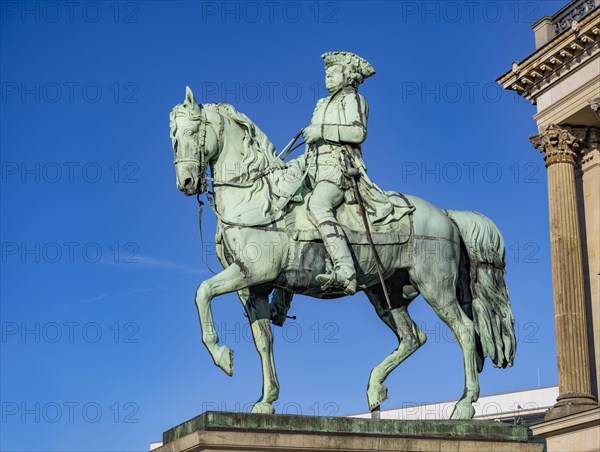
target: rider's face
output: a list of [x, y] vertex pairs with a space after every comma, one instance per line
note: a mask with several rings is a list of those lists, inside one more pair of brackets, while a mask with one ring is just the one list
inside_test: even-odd
[[326, 76], [325, 83], [327, 90], [331, 93], [335, 92], [344, 86], [345, 81], [344, 72], [342, 66], [338, 65], [334, 65], [326, 68]]

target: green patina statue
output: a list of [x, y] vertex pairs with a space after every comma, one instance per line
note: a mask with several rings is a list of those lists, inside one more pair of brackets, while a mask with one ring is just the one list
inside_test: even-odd
[[367, 176], [360, 146], [366, 138], [368, 109], [365, 98], [357, 93], [357, 86], [376, 72], [367, 61], [350, 52], [330, 52], [323, 55], [326, 67], [326, 85], [331, 95], [318, 101], [310, 123], [302, 132], [308, 148], [303, 155], [286, 163], [278, 158], [271, 140], [245, 115], [226, 103], [199, 105], [188, 87], [185, 100], [171, 111], [170, 122], [178, 189], [189, 196], [207, 192], [215, 195], [209, 200], [217, 217], [216, 247], [223, 271], [201, 283], [195, 295], [204, 342], [215, 364], [231, 376], [233, 372], [233, 350], [219, 343], [212, 316], [211, 301], [215, 296], [237, 291], [249, 319], [263, 371], [263, 391], [252, 412], [274, 413], [273, 403], [278, 397], [279, 388], [273, 357], [271, 323], [282, 326], [294, 293], [320, 298], [338, 298], [364, 290], [380, 318], [397, 335], [400, 345], [371, 372], [367, 388], [368, 408], [374, 412], [387, 397], [387, 389], [383, 383], [392, 370], [426, 342], [426, 337], [408, 314], [408, 305], [420, 294], [452, 330], [464, 355], [465, 389], [452, 414], [453, 419], [471, 419], [475, 413], [472, 405], [479, 397], [478, 373], [482, 370], [485, 356], [489, 356], [494, 366], [505, 367], [513, 364], [515, 350], [514, 319], [504, 278], [504, 239], [492, 221], [477, 212], [442, 210], [417, 197], [381, 190]]
[[387, 218], [395, 208], [382, 191], [369, 180], [361, 154], [361, 143], [365, 141], [367, 134], [368, 105], [364, 97], [357, 93], [358, 84], [375, 73], [374, 68], [365, 60], [354, 54], [347, 52], [327, 52], [323, 57], [326, 67], [326, 86], [331, 95], [318, 101], [310, 125], [302, 131], [305, 141], [309, 144], [305, 159], [312, 193], [308, 205], [309, 217], [319, 231], [324, 244], [334, 264], [330, 273], [317, 276], [317, 281], [321, 282], [324, 290], [334, 286], [342, 289], [346, 295], [350, 295], [356, 292], [356, 274], [350, 250], [342, 229], [336, 218], [335, 211], [352, 193], [351, 187], [354, 181], [347, 172], [354, 169], [365, 202], [369, 208], [370, 217], [375, 224]]

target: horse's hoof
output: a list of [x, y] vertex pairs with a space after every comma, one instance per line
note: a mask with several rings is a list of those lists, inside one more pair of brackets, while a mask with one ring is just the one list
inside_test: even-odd
[[234, 351], [227, 346], [218, 346], [217, 352], [215, 353], [214, 358], [215, 364], [224, 371], [227, 375], [232, 376], [233, 374], [233, 364], [234, 360], [233, 355]]
[[253, 405], [251, 412], [253, 413], [266, 414], [274, 414], [275, 412], [274, 408], [271, 403], [263, 402], [258, 402]]
[[474, 418], [475, 410], [470, 402], [458, 402], [455, 406], [450, 419], [457, 420], [468, 420]]
[[370, 384], [367, 390], [367, 394], [369, 409], [371, 411], [380, 406], [382, 402], [388, 398], [388, 388], [383, 384]]

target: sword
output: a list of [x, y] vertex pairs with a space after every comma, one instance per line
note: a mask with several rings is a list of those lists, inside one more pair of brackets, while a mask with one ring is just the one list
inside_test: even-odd
[[359, 174], [357, 169], [351, 166], [348, 170], [348, 175], [352, 178], [355, 197], [357, 201], [365, 229], [367, 237], [374, 259], [377, 271], [387, 304], [390, 310], [392, 310], [392, 304], [387, 289], [383, 275], [381, 262], [376, 248], [373, 242], [365, 209], [364, 208], [363, 200], [358, 187], [358, 180]]

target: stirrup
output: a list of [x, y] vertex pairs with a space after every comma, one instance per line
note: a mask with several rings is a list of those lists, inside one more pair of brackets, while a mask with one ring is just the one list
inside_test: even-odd
[[334, 271], [334, 272], [325, 274], [317, 275], [316, 280], [322, 284], [322, 290], [326, 291], [332, 287], [335, 288], [339, 288], [343, 289], [344, 294], [348, 295], [352, 295], [356, 293], [357, 286], [357, 282], [355, 278], [349, 279], [342, 275], [338, 272]]

